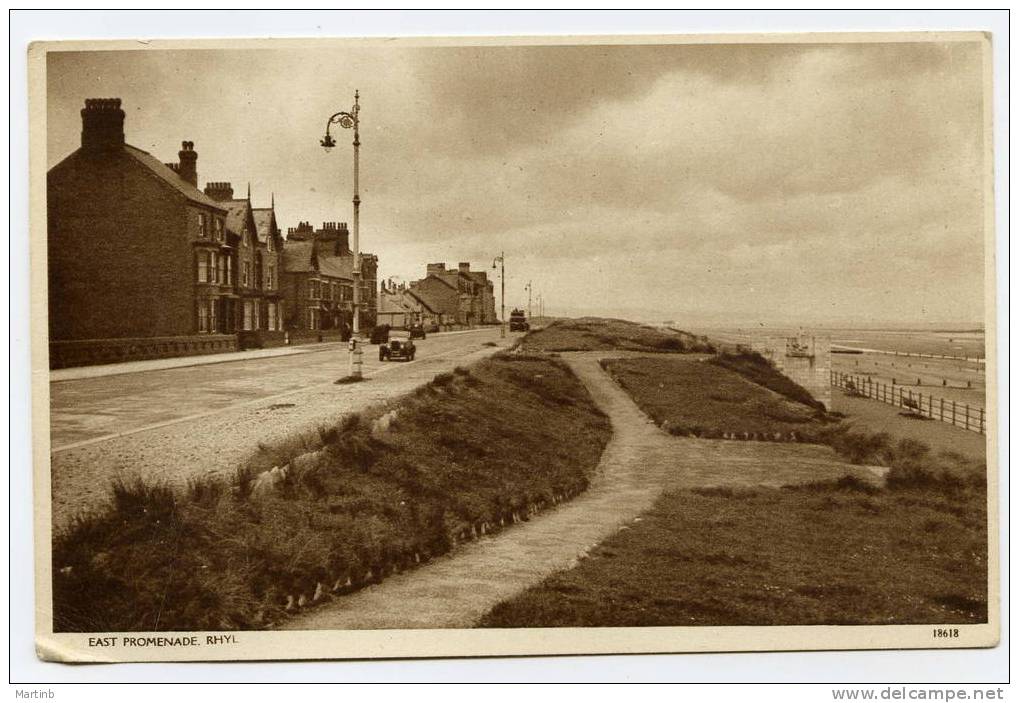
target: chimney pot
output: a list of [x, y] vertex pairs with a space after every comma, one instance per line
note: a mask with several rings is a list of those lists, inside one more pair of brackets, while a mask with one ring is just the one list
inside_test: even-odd
[[178, 153], [180, 166], [179, 173], [181, 178], [197, 188], [197, 152], [194, 151], [194, 143], [190, 141], [183, 141], [181, 150]]

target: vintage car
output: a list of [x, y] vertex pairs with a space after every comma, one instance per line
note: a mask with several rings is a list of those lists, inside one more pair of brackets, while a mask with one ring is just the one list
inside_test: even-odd
[[411, 338], [410, 332], [402, 330], [391, 330], [387, 341], [379, 345], [379, 360], [383, 361], [400, 359], [409, 361], [413, 361], [416, 353], [416, 348]]
[[529, 331], [529, 324], [523, 311], [515, 308], [511, 313], [509, 323], [510, 331]]
[[423, 325], [419, 324], [413, 324], [409, 329], [411, 339], [426, 339], [426, 331]]

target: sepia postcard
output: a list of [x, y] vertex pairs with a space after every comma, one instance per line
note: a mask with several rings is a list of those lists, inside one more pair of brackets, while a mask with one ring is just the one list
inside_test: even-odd
[[347, 659], [622, 653], [991, 647], [1000, 632], [991, 36], [984, 32], [40, 42], [29, 49], [36, 592], [36, 649], [41, 659], [68, 662]]

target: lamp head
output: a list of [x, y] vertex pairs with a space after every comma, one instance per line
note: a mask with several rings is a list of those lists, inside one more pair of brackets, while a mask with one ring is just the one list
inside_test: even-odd
[[320, 140], [320, 143], [327, 153], [336, 145], [336, 143], [332, 136], [327, 132], [324, 138]]

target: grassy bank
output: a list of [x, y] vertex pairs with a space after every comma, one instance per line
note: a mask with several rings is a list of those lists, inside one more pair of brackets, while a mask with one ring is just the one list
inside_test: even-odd
[[597, 546], [575, 569], [559, 573], [490, 611], [481, 625], [491, 627], [964, 623], [987, 621], [985, 495], [980, 489], [944, 490], [924, 488], [878, 490], [849, 481], [798, 487], [741, 491], [706, 489], [667, 493], [638, 521]]
[[231, 481], [207, 480], [193, 484], [185, 494], [133, 481], [115, 486], [112, 510], [83, 520], [53, 543], [54, 628], [59, 631], [210, 630], [266, 627], [290, 611], [334, 593], [341, 594], [451, 550], [458, 541], [505, 527], [533, 512], [585, 489], [610, 433], [608, 422], [567, 367], [556, 360], [522, 355], [500, 355], [469, 369], [438, 375], [428, 386], [376, 412], [344, 417], [337, 424], [279, 447], [263, 448]]
[[811, 405], [791, 399], [754, 382], [744, 375], [725, 366], [686, 357], [667, 356], [604, 360], [601, 365], [631, 396], [640, 407], [662, 428], [674, 434], [713, 438], [733, 436], [788, 440], [792, 437], [803, 437], [822, 426], [823, 415], [813, 405], [813, 399], [808, 396]]
[[714, 349], [704, 337], [699, 337], [683, 331], [649, 326], [623, 320], [604, 318], [585, 317], [576, 319], [560, 319], [539, 330], [528, 333], [523, 342], [523, 348], [528, 351], [541, 351], [550, 352], [624, 350], [630, 351], [678, 353], [713, 353]]
[[[883, 488], [852, 478], [779, 488], [705, 488], [667, 492], [650, 510], [593, 549], [576, 568], [559, 573], [490, 611], [481, 625], [491, 627], [942, 623], [986, 622], [987, 615], [987, 524], [986, 466], [955, 453], [934, 453], [923, 443], [814, 420], [814, 410], [799, 402], [804, 438], [828, 444], [850, 463], [890, 466]], [[747, 377], [711, 363], [657, 358], [614, 360], [607, 365], [641, 406], [660, 423], [686, 429], [741, 427], [757, 418], [766, 433], [791, 421], [786, 416], [774, 417], [776, 408], [789, 411], [788, 399], [764, 388], [747, 389]]]

